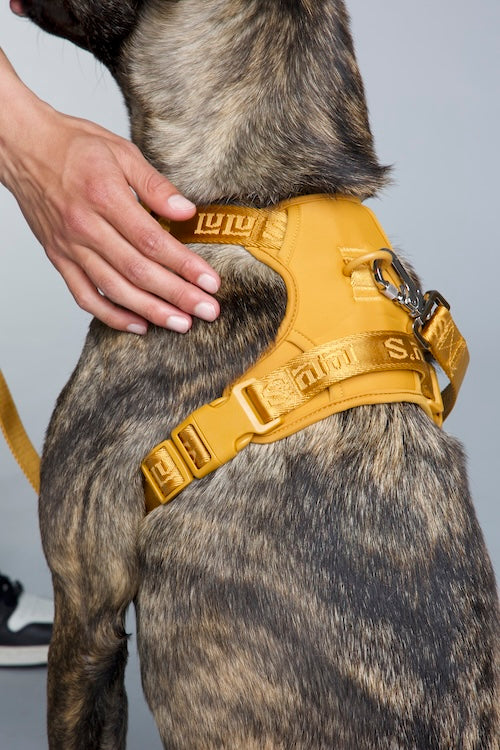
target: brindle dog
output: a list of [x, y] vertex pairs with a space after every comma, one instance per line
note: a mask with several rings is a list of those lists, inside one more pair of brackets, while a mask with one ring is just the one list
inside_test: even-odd
[[[123, 680], [127, 651], [124, 616], [130, 602], [135, 601], [144, 690], [166, 748], [207, 750], [211, 748], [386, 750], [496, 750], [499, 742], [498, 608], [494, 578], [469, 494], [462, 450], [415, 405], [399, 404], [353, 408], [272, 445], [252, 445], [213, 474], [192, 484], [179, 498], [145, 517], [140, 463], [145, 454], [194, 408], [219, 396], [272, 342], [284, 313], [286, 298], [282, 279], [236, 246], [197, 246], [222, 277], [220, 318], [212, 325], [197, 320], [185, 337], [153, 327], [145, 338], [116, 332], [94, 321], [76, 371], [60, 397], [48, 433], [43, 460], [40, 517], [45, 552], [53, 574], [56, 615], [49, 665], [49, 736], [52, 750], [125, 747], [126, 703]], [[150, 161], [196, 203], [227, 202], [267, 206], [290, 196], [324, 192], [369, 197], [384, 183], [385, 171], [374, 154], [365, 101], [343, 0], [25, 0], [25, 11], [43, 27], [89, 49], [114, 72], [130, 111], [133, 139]]]

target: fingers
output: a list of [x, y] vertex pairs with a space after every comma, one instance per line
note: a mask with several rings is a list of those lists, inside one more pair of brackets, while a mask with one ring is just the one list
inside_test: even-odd
[[100, 320], [105, 324], [114, 329], [144, 335], [147, 331], [148, 326], [146, 321], [127, 310], [118, 307], [101, 295], [79, 266], [68, 259], [61, 259], [57, 262], [52, 261], [64, 279], [77, 304], [84, 310]]
[[[158, 222], [130, 195], [129, 204], [125, 213], [123, 209], [123, 203], [107, 204], [105, 217], [109, 225], [120, 228], [120, 232], [130, 247], [134, 248], [143, 256], [159, 265], [170, 269], [187, 281], [211, 294], [215, 293], [219, 289], [220, 281], [218, 274], [198, 255], [182, 244], [160, 226]], [[197, 291], [196, 295], [199, 302], [206, 301], [206, 296]], [[193, 312], [181, 303], [181, 307], [187, 312]], [[154, 292], [162, 296], [161, 289]]]
[[[219, 315], [219, 307], [217, 301], [207, 294], [160, 264], [145, 256], [128, 243], [109, 226], [104, 226], [100, 234], [99, 253], [90, 253], [86, 251], [80, 262], [86, 273], [107, 298], [137, 313], [156, 325], [172, 328], [171, 315], [175, 315], [176, 330], [186, 331], [191, 325], [190, 314], [207, 321], [213, 321]], [[198, 260], [198, 256], [183, 246], [165, 232], [169, 250], [176, 244], [183, 260], [178, 264], [188, 262], [191, 257]], [[184, 319], [185, 324], [180, 324], [179, 316]], [[173, 253], [168, 252], [167, 257], [173, 258]]]
[[17, 15], [22, 16], [26, 15], [24, 9], [22, 2], [22, 0], [10, 0], [10, 8], [13, 13]]
[[43, 106], [40, 129], [44, 148], [28, 146], [15, 161], [19, 165], [12, 189], [28, 222], [80, 306], [114, 328], [144, 333], [148, 322], [179, 331], [189, 330], [194, 315], [210, 321], [219, 315], [219, 307], [213, 296], [221, 283], [217, 273], [202, 259], [168, 234], [136, 200], [132, 190], [157, 213], [178, 220], [188, 219], [195, 211], [195, 206], [180, 195], [177, 189], [148, 163], [133, 144], [92, 123], [65, 116]]
[[[148, 164], [136, 147], [126, 141], [119, 145], [117, 158], [120, 169], [113, 172], [113, 184], [109, 183], [110, 172], [107, 173], [108, 183], [106, 187], [103, 180], [99, 181], [100, 186], [93, 198], [99, 212], [108, 224], [116, 229], [127, 242], [127, 246], [122, 245], [119, 255], [111, 237], [105, 241], [101, 232], [93, 245], [94, 249], [101, 254], [127, 278], [143, 288], [176, 305], [185, 312], [195, 314], [195, 306], [216, 302], [199, 290], [213, 294], [218, 290], [220, 283], [219, 277], [209, 264], [174, 238], [137, 202], [129, 189], [129, 184], [147, 206], [159, 214], [178, 220], [185, 220], [194, 214], [195, 206], [180, 195], [172, 184]], [[180, 283], [171, 286], [172, 278], [164, 275], [158, 265], [170, 269], [195, 287], [190, 290]], [[141, 263], [141, 259], [131, 253], [133, 247], [146, 260], [153, 261], [155, 265]], [[163, 289], [157, 284], [166, 284]], [[130, 265], [131, 273], [126, 270]]]
[[[172, 321], [166, 322], [175, 310], [177, 329], [187, 330], [191, 324], [190, 316], [194, 315], [207, 321], [213, 321], [219, 314], [219, 306], [216, 300], [199, 287], [206, 284], [211, 292], [215, 292], [218, 284], [209, 273], [211, 269], [198, 255], [187, 248], [162, 229], [158, 223], [130, 196], [131, 211], [125, 211], [131, 236], [130, 242], [113, 227], [113, 220], [108, 217], [93, 218], [82, 215], [78, 220], [85, 228], [85, 235], [80, 242], [72, 246], [70, 256], [62, 245], [48, 256], [58, 267], [58, 256], [65, 256], [77, 263], [96, 286], [108, 299], [138, 314], [157, 325], [172, 328]], [[141, 221], [145, 222], [147, 235], [136, 233]], [[185, 278], [197, 281], [199, 285], [188, 282]], [[185, 319], [181, 327], [179, 316]]]
[[[190, 329], [192, 322], [190, 315], [184, 314], [186, 309], [192, 314], [207, 321], [213, 321], [219, 314], [218, 302], [207, 295], [199, 300], [199, 290], [169, 271], [146, 259], [125, 243], [123, 239], [114, 237], [108, 243], [104, 237], [104, 245], [113, 245], [121, 250], [115, 256], [120, 259], [117, 264], [111, 265], [104, 256], [83, 247], [74, 248], [72, 259], [60, 256], [50, 258], [62, 275], [79, 306], [97, 317], [104, 323], [120, 330], [132, 330], [136, 333], [146, 333], [147, 322], [184, 334]], [[164, 294], [168, 302], [158, 296], [158, 289]]]
[[197, 206], [178, 192], [177, 188], [151, 166], [134, 145], [127, 143], [127, 149], [120, 162], [126, 178], [141, 200], [156, 213], [180, 221], [185, 220], [194, 215]]

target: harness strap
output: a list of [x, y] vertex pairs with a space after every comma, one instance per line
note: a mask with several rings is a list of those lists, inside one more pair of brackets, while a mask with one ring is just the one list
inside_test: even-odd
[[442, 369], [450, 381], [441, 394], [443, 405], [443, 420], [449, 415], [455, 403], [469, 363], [469, 356], [466, 343], [455, 323], [449, 310], [443, 306], [439, 306], [422, 330], [422, 336], [428, 345], [433, 357]]
[[25, 430], [2, 372], [0, 370], [0, 427], [10, 449], [23, 472], [37, 494], [39, 493], [40, 477], [40, 459]]
[[[320, 392], [348, 378], [383, 371], [411, 370], [420, 376], [423, 393], [427, 396], [432, 418], [441, 411], [439, 390], [433, 368], [426, 362], [412, 335], [389, 331], [353, 335], [314, 348], [296, 357], [283, 366], [261, 378], [254, 378], [235, 385], [228, 395], [200, 407], [172, 431], [171, 438], [156, 446], [141, 464], [145, 478], [146, 507], [148, 511], [171, 500], [190, 484], [194, 478], [202, 478], [233, 458], [257, 436], [267, 435], [279, 427], [283, 417], [314, 398]], [[392, 359], [394, 352], [403, 350], [415, 353], [404, 361]], [[343, 403], [339, 401], [337, 411], [345, 409]]]

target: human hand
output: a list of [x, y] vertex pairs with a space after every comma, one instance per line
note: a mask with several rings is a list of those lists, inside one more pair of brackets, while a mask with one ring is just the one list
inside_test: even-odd
[[[36, 98], [16, 77], [9, 98], [0, 90], [1, 101], [9, 101], [6, 123], [0, 112], [0, 179], [15, 196], [28, 223], [54, 265], [60, 272], [79, 306], [113, 328], [145, 334], [148, 322], [181, 332], [189, 330], [192, 315], [213, 321], [219, 313], [218, 303], [208, 294], [217, 291], [220, 279], [207, 263], [162, 229], [138, 202], [131, 189], [155, 212], [170, 219], [183, 220], [193, 216], [196, 207], [179, 194], [173, 185], [152, 168], [133, 144], [93, 123], [61, 114]], [[6, 61], [4, 56], [0, 66], [2, 74]]]

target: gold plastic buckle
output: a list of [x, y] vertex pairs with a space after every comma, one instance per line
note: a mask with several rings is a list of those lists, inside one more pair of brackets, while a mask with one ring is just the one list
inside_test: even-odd
[[172, 440], [182, 456], [190, 472], [197, 478], [203, 477], [231, 459], [250, 442], [255, 434], [261, 435], [269, 433], [282, 423], [282, 417], [265, 422], [259, 416], [256, 405], [251, 401], [247, 388], [254, 383], [256, 379], [249, 379], [234, 386], [228, 396], [220, 398], [199, 408], [172, 431]]
[[235, 385], [229, 395], [218, 399], [197, 409], [185, 420], [173, 430], [171, 438], [157, 445], [142, 462], [141, 467], [146, 480], [148, 511], [157, 505], [167, 503], [183, 490], [193, 479], [203, 477], [231, 459], [250, 442], [255, 434], [262, 435], [272, 431], [282, 423], [282, 417], [265, 422], [259, 417], [256, 405], [252, 402], [246, 389], [255, 382], [254, 378]]

